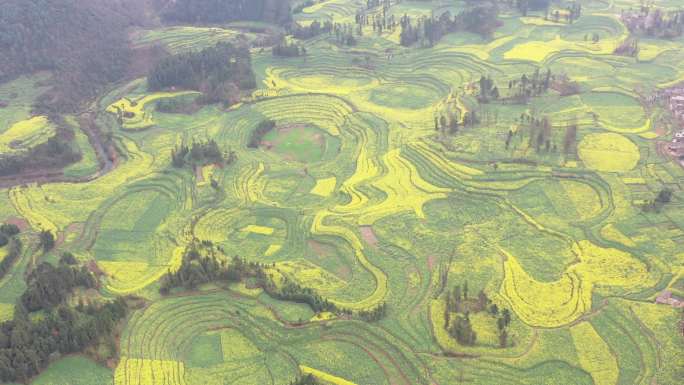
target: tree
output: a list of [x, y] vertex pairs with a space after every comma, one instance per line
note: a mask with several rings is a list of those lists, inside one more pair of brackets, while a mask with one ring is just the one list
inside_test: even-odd
[[658, 204], [663, 205], [671, 202], [673, 191], [667, 188], [663, 188], [658, 194], [658, 195], [655, 200]]
[[256, 128], [252, 133], [248, 143], [246, 147], [253, 148], [258, 148], [264, 136], [275, 128], [276, 124], [275, 120], [263, 120], [258, 124]]
[[502, 310], [502, 318], [506, 327], [509, 326], [511, 320], [511, 316], [510, 312], [507, 308]]
[[226, 42], [221, 42], [214, 46], [205, 48], [200, 51], [186, 52], [170, 56], [162, 60], [148, 73], [147, 81], [149, 91], [157, 91], [172, 87], [195, 90], [203, 92], [202, 101], [206, 103], [215, 103], [220, 101], [229, 102], [232, 96], [241, 90], [253, 89], [256, 85], [256, 79], [252, 69], [250, 51], [245, 47], [238, 47]]
[[39, 236], [40, 244], [44, 252], [47, 252], [53, 249], [55, 245], [55, 240], [54, 236], [51, 231], [47, 230], [42, 230]]
[[508, 334], [507, 330], [503, 329], [504, 330], [500, 330], [499, 335], [499, 345], [501, 348], [505, 348], [507, 346]]
[[0, 233], [1, 233], [9, 237], [15, 236], [16, 235], [20, 233], [20, 230], [17, 225], [13, 224], [9, 224], [5, 223], [5, 224], [0, 225]]
[[459, 311], [459, 305], [461, 301], [462, 294], [461, 287], [459, 284], [454, 287], [453, 298], [454, 311]]
[[301, 377], [300, 377], [293, 382], [290, 383], [290, 385], [318, 385], [319, 383], [312, 374], [308, 374]]
[[60, 258], [59, 263], [59, 264], [64, 265], [74, 265], [78, 264], [78, 261], [72, 253], [68, 252], [64, 252]]
[[507, 137], [505, 143], [505, 148], [508, 149], [509, 147], [514, 134], [512, 130], [509, 130], [507, 134]]
[[576, 151], [577, 135], [577, 129], [578, 129], [576, 124], [570, 124], [566, 129], [563, 145], [563, 150], [565, 155], [574, 155]]
[[457, 315], [454, 319], [451, 326], [448, 331], [451, 336], [457, 340], [460, 344], [465, 345], [471, 346], [475, 345], [477, 337], [476, 333], [473, 331], [469, 316], [467, 312], [465, 316]]
[[492, 304], [489, 309], [491, 314], [495, 316], [498, 315], [499, 311], [498, 306], [496, 304]]

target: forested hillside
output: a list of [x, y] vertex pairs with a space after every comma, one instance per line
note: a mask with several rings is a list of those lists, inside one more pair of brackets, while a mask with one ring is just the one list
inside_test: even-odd
[[132, 21], [121, 13], [132, 9], [122, 1], [34, 0], [3, 0], [0, 12], [0, 82], [39, 70], [54, 70], [56, 88], [43, 102], [51, 108], [73, 109], [79, 100], [96, 95], [97, 90], [103, 85], [120, 78], [125, 72], [128, 61], [128, 44], [125, 29]]
[[174, 22], [209, 23], [218, 23], [242, 20], [263, 21], [277, 23], [282, 23], [290, 20], [290, 5], [288, 0], [179, 0], [168, 3], [162, 13], [163, 20]]
[[236, 47], [229, 43], [220, 43], [214, 47], [210, 47], [198, 52], [185, 53], [168, 57], [158, 63], [148, 76], [148, 87], [152, 92], [174, 87], [201, 91], [204, 95], [204, 101], [212, 103], [222, 101], [227, 101], [232, 98], [239, 98], [239, 90], [256, 88], [256, 82], [251, 66], [251, 57], [248, 49], [244, 47]]

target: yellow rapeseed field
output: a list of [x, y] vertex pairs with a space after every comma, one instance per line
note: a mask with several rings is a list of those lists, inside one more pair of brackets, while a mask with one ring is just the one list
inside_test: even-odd
[[14, 304], [2, 303], [0, 303], [0, 322], [5, 322], [3, 321], [11, 320], [14, 316]]
[[582, 240], [575, 245], [579, 250], [581, 262], [573, 267], [574, 269], [584, 282], [589, 282], [606, 286], [637, 287], [643, 286], [649, 283], [650, 279], [647, 266], [628, 253], [617, 249], [600, 247], [586, 240]]
[[36, 116], [29, 119], [14, 123], [10, 128], [0, 134], [0, 154], [10, 154], [25, 151], [37, 145], [44, 143], [55, 134], [55, 127], [51, 125], [46, 116]]
[[123, 128], [131, 130], [141, 130], [153, 126], [155, 123], [151, 112], [145, 111], [145, 107], [148, 103], [162, 99], [195, 94], [199, 94], [199, 92], [193, 91], [182, 91], [178, 92], [159, 92], [151, 94], [135, 99], [123, 98], [113, 103], [105, 110], [110, 113], [115, 114], [119, 111], [125, 114], [129, 114], [130, 117], [123, 116]]
[[622, 135], [615, 133], [593, 133], [584, 137], [580, 143], [578, 148], [578, 152], [581, 159], [587, 167], [598, 171], [609, 172], [623, 172], [632, 170], [637, 164], [640, 158], [639, 148], [629, 139]]
[[134, 358], [122, 357], [116, 369], [114, 376], [114, 385], [186, 385], [185, 376], [185, 367], [183, 362], [166, 360], [140, 359]]
[[330, 292], [344, 288], [346, 283], [334, 275], [314, 264], [305, 260], [295, 260], [291, 261], [281, 262], [276, 264], [276, 268], [291, 279], [296, 281], [303, 286], [312, 288], [322, 293]]
[[561, 181], [560, 184], [573, 205], [574, 205], [581, 219], [586, 220], [594, 217], [602, 209], [600, 198], [594, 189], [590, 185], [582, 183], [570, 181]]
[[336, 181], [337, 181], [336, 177], [329, 177], [331, 178], [318, 179], [314, 187], [311, 191], [312, 194], [317, 195], [324, 197], [328, 197], [334, 192], [336, 185]]
[[274, 229], [270, 227], [264, 226], [253, 225], [249, 225], [241, 229], [242, 232], [254, 233], [257, 234], [266, 235], [270, 235], [274, 233]]
[[612, 224], [608, 224], [601, 229], [601, 236], [608, 240], [620, 243], [628, 247], [636, 247], [636, 243], [630, 238], [625, 235], [621, 232]]
[[310, 374], [319, 379], [328, 383], [336, 385], [356, 385], [355, 383], [322, 371], [309, 367], [302, 365], [298, 366], [303, 374]]
[[421, 178], [414, 165], [399, 155], [401, 150], [397, 149], [389, 152], [382, 158], [388, 170], [385, 176], [378, 179], [373, 185], [387, 195], [386, 199], [378, 205], [371, 206], [364, 210], [358, 221], [360, 225], [371, 225], [376, 221], [384, 217], [403, 211], [412, 211], [420, 218], [424, 218], [423, 207], [428, 201], [446, 197], [447, 189], [433, 186]]
[[570, 328], [571, 335], [578, 355], [579, 361], [583, 369], [590, 373], [596, 385], [616, 385], [618, 378], [619, 370], [616, 358], [613, 355], [610, 348], [597, 332], [591, 324], [587, 322], [582, 322]]
[[282, 245], [278, 244], [273, 244], [269, 245], [264, 254], [266, 255], [264, 256], [271, 256], [278, 252], [282, 247]]
[[501, 293], [509, 302], [511, 306], [521, 320], [531, 326], [544, 327], [558, 327], [574, 321], [591, 308], [591, 289], [584, 286], [580, 278], [573, 272], [565, 273], [558, 281], [550, 282], [541, 282], [536, 280], [528, 274], [524, 270], [514, 256], [508, 255], [504, 264], [504, 279], [501, 289]]

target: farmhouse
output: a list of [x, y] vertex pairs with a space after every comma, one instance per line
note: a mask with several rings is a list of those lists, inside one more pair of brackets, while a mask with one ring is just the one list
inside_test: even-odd
[[670, 305], [673, 307], [680, 308], [684, 308], [684, 301], [680, 299], [673, 297], [672, 292], [670, 291], [664, 291], [657, 297], [655, 302], [658, 304], [665, 304]]
[[677, 133], [675, 137], [684, 137], [684, 83], [681, 83], [675, 86], [659, 92], [651, 98], [654, 100], [658, 99], [666, 101], [667, 108], [677, 121], [682, 129], [682, 132]]
[[669, 108], [672, 113], [680, 122], [684, 120], [684, 95], [677, 95], [670, 98]]

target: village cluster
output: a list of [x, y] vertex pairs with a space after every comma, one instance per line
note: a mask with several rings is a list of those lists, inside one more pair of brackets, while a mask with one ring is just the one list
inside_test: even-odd
[[670, 152], [684, 167], [684, 85], [666, 90], [664, 95], [668, 100], [668, 107], [673, 116], [678, 124], [679, 128], [674, 134], [672, 141], [668, 146]]

